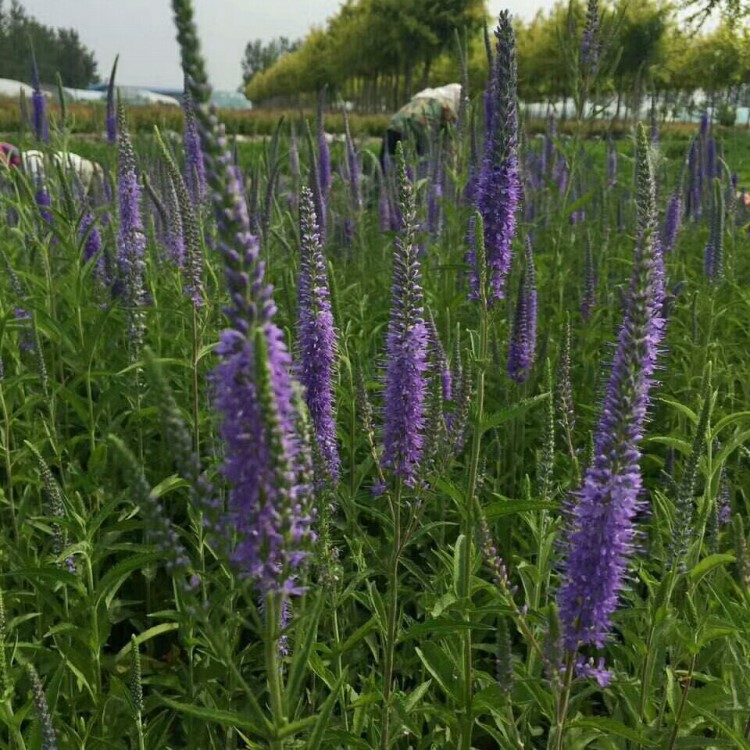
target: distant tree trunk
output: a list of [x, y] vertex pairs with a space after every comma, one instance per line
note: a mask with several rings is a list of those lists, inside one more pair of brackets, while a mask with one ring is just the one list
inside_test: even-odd
[[429, 85], [429, 80], [431, 69], [432, 62], [432, 58], [427, 58], [424, 64], [422, 78], [420, 86], [420, 89], [426, 89]]

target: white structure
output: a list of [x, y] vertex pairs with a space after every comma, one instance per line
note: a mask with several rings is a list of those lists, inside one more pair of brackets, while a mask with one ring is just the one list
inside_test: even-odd
[[[74, 175], [80, 182], [84, 190], [88, 191], [95, 177], [103, 178], [104, 174], [103, 169], [100, 164], [84, 158], [72, 152], [51, 152], [55, 170], [59, 164], [70, 175]], [[37, 150], [28, 150], [21, 152], [22, 168], [35, 185], [45, 184], [46, 180], [47, 165], [45, 161], [45, 154]]]
[[0, 97], [5, 97], [18, 98], [21, 93], [22, 93], [28, 98], [32, 97], [33, 91], [32, 87], [22, 82], [10, 79], [0, 78]]

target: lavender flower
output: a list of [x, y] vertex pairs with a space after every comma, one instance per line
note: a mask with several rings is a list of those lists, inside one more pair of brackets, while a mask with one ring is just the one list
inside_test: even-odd
[[534, 264], [530, 238], [526, 239], [525, 264], [518, 292], [514, 323], [510, 341], [508, 360], [508, 374], [517, 383], [523, 383], [527, 378], [535, 360], [536, 344], [537, 295]]
[[673, 250], [680, 229], [682, 209], [682, 201], [680, 189], [678, 187], [671, 195], [667, 206], [661, 240], [662, 244], [662, 250], [666, 254]]
[[113, 145], [117, 144], [117, 118], [115, 98], [115, 79], [119, 55], [116, 55], [107, 87], [106, 110], [105, 123], [107, 139], [108, 144]]
[[584, 287], [583, 299], [581, 305], [581, 312], [584, 320], [589, 320], [593, 309], [596, 304], [596, 288], [597, 284], [595, 263], [594, 263], [592, 245], [590, 235], [586, 241], [585, 252]]
[[136, 352], [142, 347], [145, 330], [143, 314], [139, 309], [145, 304], [145, 260], [146, 238], [140, 211], [140, 187], [136, 171], [135, 156], [126, 126], [124, 110], [121, 105], [118, 112], [118, 195], [120, 222], [117, 244], [118, 248], [117, 260], [125, 295], [125, 303], [129, 310], [129, 333], [131, 344]]
[[686, 211], [686, 218], [691, 218], [696, 221], [701, 214], [700, 194], [701, 196], [701, 173], [700, 160], [697, 141], [693, 138], [688, 155], [688, 177]]
[[35, 200], [38, 207], [40, 215], [44, 222], [50, 227], [54, 224], [54, 218], [52, 213], [49, 209], [52, 204], [50, 193], [45, 187], [41, 187], [36, 191]]
[[360, 170], [358, 157], [354, 142], [351, 136], [348, 117], [345, 112], [345, 137], [346, 159], [346, 169], [349, 185], [350, 197], [355, 211], [359, 212], [361, 205]]
[[184, 126], [183, 136], [185, 152], [185, 181], [188, 192], [195, 206], [201, 205], [205, 197], [206, 187], [206, 180], [205, 169], [199, 134], [192, 100], [186, 86], [183, 98]]
[[[521, 183], [518, 153], [518, 128], [515, 36], [508, 11], [501, 11], [496, 31], [497, 53], [486, 95], [486, 137], [484, 158], [476, 187], [476, 205], [482, 215], [488, 272], [492, 298], [497, 299], [504, 297], [504, 287], [511, 261], [511, 244], [516, 228], [516, 214], [521, 195]], [[473, 269], [470, 278], [473, 299], [479, 297], [479, 278]], [[477, 266], [470, 256], [468, 260], [472, 269]]]
[[330, 153], [324, 126], [324, 92], [321, 90], [318, 103], [317, 122], [318, 158], [318, 176], [321, 192], [326, 197], [330, 187], [331, 179], [331, 166]]
[[416, 215], [412, 187], [407, 177], [402, 147], [399, 143], [397, 154], [398, 163], [399, 200], [402, 218], [402, 227], [395, 241], [391, 315], [387, 337], [387, 360], [385, 380], [385, 420], [383, 436], [384, 444], [383, 464], [410, 487], [416, 484], [422, 454], [427, 361], [427, 330], [423, 317], [423, 295], [420, 278], [420, 268], [415, 237], [416, 227]]
[[708, 241], [704, 251], [705, 274], [710, 281], [715, 283], [723, 278], [724, 272], [724, 232], [725, 210], [724, 197], [720, 181], [715, 178], [714, 185], [711, 221]]
[[37, 142], [49, 143], [49, 126], [46, 108], [46, 98], [41, 90], [40, 83], [39, 73], [35, 57], [32, 52], [32, 83], [33, 91], [32, 95], [33, 117], [33, 129]]
[[[179, 235], [184, 253], [185, 294], [189, 297], [195, 307], [202, 307], [204, 303], [204, 294], [202, 278], [203, 268], [203, 259], [201, 249], [199, 224], [196, 214], [196, 199], [200, 199], [200, 192], [190, 195], [186, 183], [157, 131], [157, 136], [167, 170], [170, 194], [175, 198], [177, 211], [172, 213], [179, 221]], [[199, 190], [199, 184], [196, 180], [193, 185], [194, 189]]]
[[290, 159], [290, 171], [293, 178], [296, 179], [299, 175], [300, 170], [299, 159], [299, 152], [296, 132], [293, 122], [291, 127], [289, 161]]
[[583, 33], [581, 47], [581, 66], [584, 77], [590, 80], [596, 77], [598, 69], [600, 49], [599, 28], [598, 0], [588, 0], [587, 7], [586, 20]]
[[336, 340], [325, 261], [320, 242], [312, 195], [308, 188], [303, 188], [300, 197], [300, 243], [301, 257], [298, 293], [299, 316], [298, 321], [298, 337], [300, 346], [299, 379], [305, 390], [305, 394], [319, 448], [328, 475], [334, 482], [338, 479], [340, 468], [334, 413], [334, 385], [332, 379], [335, 367], [335, 354]]
[[87, 209], [84, 213], [79, 226], [79, 237], [84, 241], [83, 250], [83, 262], [87, 263], [96, 257], [97, 261], [97, 268], [102, 260], [100, 256], [102, 249], [102, 244], [101, 235], [98, 228], [95, 223], [94, 217]]
[[275, 311], [271, 287], [265, 283], [257, 238], [251, 233], [247, 208], [228, 148], [224, 129], [207, 107], [210, 91], [189, 0], [172, 0], [187, 86], [194, 101], [206, 166], [207, 179], [217, 221], [217, 248], [222, 256], [230, 303], [224, 310], [230, 327], [222, 332], [217, 352], [221, 360], [213, 375], [216, 408], [224, 415], [220, 431], [225, 443], [225, 460], [221, 471], [230, 483], [228, 521], [239, 536], [233, 559], [242, 574], [254, 580], [262, 594], [300, 592], [296, 577], [307, 556], [306, 548], [313, 539], [309, 476], [310, 456], [290, 372], [291, 360], [278, 327], [272, 322]]
[[594, 440], [594, 456], [570, 510], [570, 527], [566, 542], [563, 583], [557, 595], [566, 648], [574, 653], [580, 644], [604, 645], [625, 579], [635, 537], [633, 519], [640, 506], [639, 495], [642, 484], [639, 462], [639, 444], [642, 438], [658, 351], [665, 322], [659, 315], [664, 294], [662, 257], [655, 235], [655, 185], [645, 129], [639, 124], [637, 135], [637, 221], [635, 257], [623, 323], [610, 373], [609, 382]]
[[28, 663], [27, 668], [31, 684], [34, 704], [37, 715], [41, 725], [41, 750], [57, 750], [57, 741], [54, 727], [44, 691], [42, 683], [34, 667]]
[[441, 340], [432, 314], [430, 314], [426, 321], [430, 357], [433, 362], [434, 368], [440, 379], [442, 400], [447, 401], [451, 401], [453, 396], [453, 374], [448, 364], [446, 353]]

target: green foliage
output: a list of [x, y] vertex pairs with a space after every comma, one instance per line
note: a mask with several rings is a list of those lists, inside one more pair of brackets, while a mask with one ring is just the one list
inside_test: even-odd
[[90, 84], [98, 81], [97, 64], [91, 51], [81, 43], [77, 32], [73, 29], [54, 29], [44, 25], [28, 15], [20, 2], [12, 0], [8, 9], [3, 0], [0, 4], [0, 77], [31, 82], [31, 48], [34, 50], [42, 83], [53, 84], [58, 73], [61, 77], [63, 85], [76, 88], [85, 88]]

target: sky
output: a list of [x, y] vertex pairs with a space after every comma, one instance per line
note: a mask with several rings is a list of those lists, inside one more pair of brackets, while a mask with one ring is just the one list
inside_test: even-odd
[[[20, 0], [28, 13], [44, 24], [55, 27], [76, 28], [84, 44], [94, 51], [101, 78], [107, 78], [116, 53], [120, 55], [117, 79], [123, 85], [181, 88], [182, 82], [170, 0]], [[283, 35], [293, 39], [302, 37], [312, 25], [321, 25], [339, 9], [342, 0], [194, 0], [197, 24], [211, 82], [215, 89], [236, 90], [241, 82], [241, 61], [246, 43], [257, 38], [267, 40]], [[533, 17], [539, 9], [551, 7], [554, 0], [488, 0], [489, 10], [495, 16], [503, 7], [526, 19]]]

